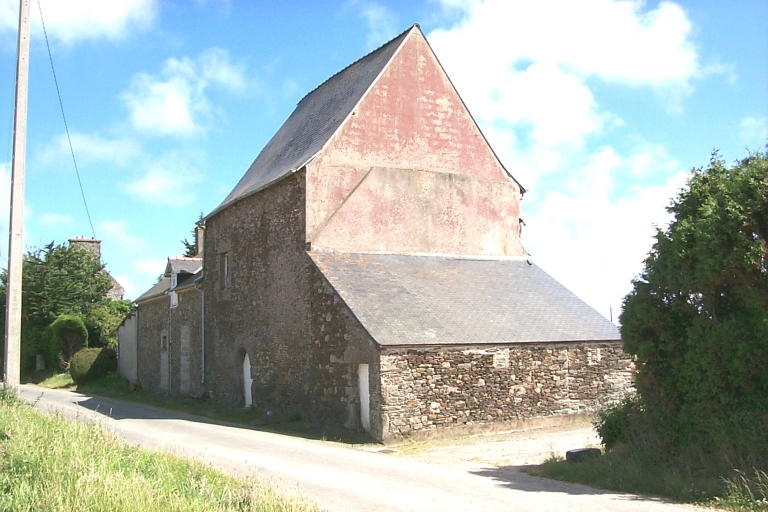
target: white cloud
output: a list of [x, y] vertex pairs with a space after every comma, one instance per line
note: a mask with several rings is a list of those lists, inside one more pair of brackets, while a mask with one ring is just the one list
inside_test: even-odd
[[[622, 158], [609, 146], [592, 155], [583, 167], [574, 170], [559, 189], [544, 192], [544, 197], [531, 206], [523, 203], [526, 226], [523, 233], [523, 241], [535, 262], [597, 310], [607, 317], [612, 306], [615, 321], [620, 313], [622, 297], [631, 290], [631, 280], [642, 270], [642, 263], [650, 248], [655, 224], [663, 228], [671, 219], [665, 208], [685, 183], [688, 173], [680, 170], [679, 165], [659, 148], [648, 148], [627, 158]], [[644, 168], [647, 161], [654, 161], [669, 169], [676, 169], [657, 185], [635, 185], [619, 187], [619, 183], [638, 174], [638, 167]]]
[[386, 7], [375, 2], [367, 1], [369, 2], [356, 2], [357, 7], [360, 9], [360, 14], [366, 21], [368, 29], [367, 39], [366, 43], [369, 49], [373, 49], [378, 47], [398, 34], [397, 17]]
[[231, 62], [227, 51], [219, 48], [210, 48], [200, 54], [197, 60], [197, 64], [200, 76], [208, 83], [215, 84], [226, 88], [236, 92], [241, 92], [245, 90], [249, 84], [245, 76], [242, 66]]
[[741, 143], [754, 150], [763, 147], [768, 141], [768, 118], [764, 117], [757, 118], [755, 117], [745, 117], [741, 122], [739, 135]]
[[539, 62], [531, 65], [522, 71], [502, 74], [499, 81], [491, 86], [485, 102], [479, 104], [480, 110], [473, 112], [482, 119], [497, 119], [503, 115], [504, 122], [516, 124], [521, 122], [532, 126], [531, 136], [534, 142], [551, 146], [563, 143], [580, 146], [584, 135], [600, 131], [609, 116], [599, 114], [595, 100], [591, 92], [582, 80], [552, 64]]
[[156, 135], [170, 135], [189, 136], [201, 133], [205, 130], [205, 122], [212, 116], [212, 106], [206, 92], [212, 85], [239, 93], [248, 87], [248, 82], [240, 65], [231, 62], [226, 51], [213, 47], [203, 52], [195, 60], [185, 56], [180, 59], [172, 58], [166, 60], [160, 75], [140, 73], [133, 77], [130, 89], [121, 96], [129, 110], [132, 125], [138, 132]]
[[[114, 40], [124, 38], [136, 31], [148, 28], [154, 20], [158, 6], [157, 0], [66, 0], [40, 0], [46, 28], [49, 37], [67, 44], [73, 44], [85, 40], [108, 39]], [[0, 32], [18, 30], [18, 0], [0, 0]], [[30, 2], [30, 15], [35, 31], [40, 29], [40, 15], [36, 2]]]
[[182, 77], [171, 77], [164, 81], [160, 81], [149, 75], [142, 73], [134, 77], [130, 93], [126, 93], [123, 97], [129, 108], [131, 121], [136, 130], [153, 134], [170, 135], [191, 135], [201, 131], [201, 126], [195, 122], [194, 117], [208, 112], [209, 106], [207, 99], [194, 91], [192, 85]]
[[[612, 307], [615, 321], [619, 315], [622, 297], [630, 290], [632, 278], [641, 271], [642, 263], [650, 247], [654, 223], [662, 225], [669, 219], [665, 207], [684, 183], [686, 174], [662, 146], [645, 143], [634, 134], [621, 134], [628, 121], [601, 105], [596, 92], [599, 84], [631, 94], [640, 88], [653, 91], [669, 111], [679, 108], [697, 80], [710, 73], [726, 73], [727, 66], [703, 67], [691, 38], [692, 26], [683, 8], [666, 0], [652, 6], [638, 0], [539, 0], [439, 0], [455, 25], [429, 33], [430, 43], [497, 154], [514, 176], [529, 190], [522, 204], [524, 221], [523, 243], [538, 264], [607, 317]], [[630, 144], [595, 146], [603, 139], [617, 134]]]
[[[140, 147], [134, 140], [125, 138], [119, 139], [107, 139], [95, 134], [71, 133], [72, 149], [79, 165], [91, 163], [110, 163], [123, 167], [140, 154]], [[66, 134], [60, 134], [52, 139], [50, 143], [38, 153], [37, 157], [42, 164], [48, 165], [55, 164], [59, 165], [72, 166], [72, 158], [69, 143]]]
[[38, 222], [45, 227], [53, 229], [57, 228], [74, 226], [74, 219], [72, 215], [55, 213], [46, 213], [39, 216]]
[[172, 154], [149, 165], [145, 174], [140, 178], [125, 185], [127, 192], [133, 196], [151, 203], [172, 206], [180, 206], [190, 204], [195, 200], [195, 196], [190, 190], [190, 186], [201, 181], [200, 171], [189, 166], [184, 160]]
[[601, 109], [590, 86], [592, 79], [627, 87], [645, 87], [654, 90], [668, 100], [673, 108], [692, 90], [691, 82], [704, 75], [696, 49], [690, 39], [691, 24], [682, 8], [672, 2], [662, 2], [652, 10], [639, 1], [597, 0], [544, 0], [533, 2], [521, 0], [494, 0], [476, 1], [442, 0], [443, 7], [462, 12], [461, 20], [452, 28], [435, 30], [429, 36], [430, 42], [464, 100], [503, 160], [514, 167], [514, 173], [526, 187], [532, 188], [547, 174], [562, 170], [571, 153], [583, 147], [586, 139], [623, 125], [624, 121], [616, 114]]
[[167, 259], [157, 258], [142, 258], [135, 260], [133, 267], [136, 272], [143, 275], [155, 277], [163, 273], [167, 263]]
[[19, 14], [18, 7], [19, 9], [19, 2], [12, 0], [0, 0], [0, 33], [11, 31], [15, 32], [18, 28]]
[[436, 30], [429, 37], [438, 47], [453, 36], [462, 34], [469, 45], [461, 52], [463, 60], [474, 60], [480, 69], [486, 62], [482, 54], [511, 65], [525, 60], [554, 64], [581, 76], [597, 76], [606, 81], [663, 87], [687, 87], [689, 81], [702, 73], [695, 47], [690, 41], [691, 24], [682, 8], [673, 2], [662, 2], [654, 9], [646, 9], [645, 2], [606, 0], [542, 0], [535, 2], [520, 0], [489, 0], [482, 2], [468, 2], [462, 5], [454, 1], [443, 3], [465, 10], [465, 16], [459, 26], [448, 30]]
[[123, 221], [103, 221], [99, 223], [99, 231], [102, 238], [109, 241], [111, 246], [113, 242], [125, 248], [134, 250], [142, 248], [145, 244], [144, 240], [129, 233], [129, 228], [127, 222]]

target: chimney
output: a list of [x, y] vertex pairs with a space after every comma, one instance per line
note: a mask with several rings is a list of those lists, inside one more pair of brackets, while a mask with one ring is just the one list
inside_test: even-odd
[[196, 225], [195, 230], [196, 256], [197, 257], [202, 257], [204, 248], [204, 239], [205, 227], [201, 225]]
[[100, 262], [101, 260], [100, 247], [101, 241], [92, 238], [87, 240], [84, 236], [80, 236], [75, 238], [69, 239], [69, 246], [78, 246], [93, 254]]

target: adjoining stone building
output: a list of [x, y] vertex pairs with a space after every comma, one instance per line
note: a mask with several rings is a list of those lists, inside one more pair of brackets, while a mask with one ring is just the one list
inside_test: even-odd
[[[204, 334], [203, 330], [202, 288], [202, 257], [168, 257], [165, 271], [157, 283], [136, 299], [137, 308], [132, 318], [120, 328], [130, 326], [123, 338], [118, 331], [118, 343], [130, 348], [118, 351], [119, 356], [127, 352], [126, 356], [137, 362], [131, 367], [132, 375], [122, 375], [132, 382], [138, 381], [144, 388], [161, 392], [193, 396], [200, 396], [206, 391], [203, 349]], [[135, 358], [132, 351], [136, 350]]]
[[376, 440], [460, 427], [513, 424], [521, 420], [593, 410], [598, 400], [620, 393], [630, 382], [630, 359], [623, 353], [617, 328], [532, 263], [520, 240], [519, 205], [524, 189], [501, 164], [466, 108], [416, 24], [391, 41], [341, 71], [304, 97], [225, 200], [204, 219], [205, 250], [196, 270], [169, 261], [165, 278], [137, 301], [138, 380], [141, 385], [176, 394], [208, 394], [234, 405], [255, 405], [278, 416], [297, 414], [320, 423], [367, 430]]

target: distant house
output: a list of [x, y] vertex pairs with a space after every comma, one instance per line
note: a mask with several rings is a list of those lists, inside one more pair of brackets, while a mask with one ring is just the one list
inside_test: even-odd
[[[172, 392], [187, 395], [201, 395], [205, 388], [203, 363], [202, 302], [202, 289], [198, 288], [202, 280], [202, 257], [169, 257], [164, 274], [157, 284], [136, 299], [137, 309], [135, 316], [127, 325], [124, 337], [127, 346], [137, 346], [136, 364], [132, 371], [137, 373], [135, 378], [144, 386], [165, 392]], [[142, 367], [139, 363], [151, 359], [155, 364]], [[126, 354], [132, 361], [134, 356], [128, 349]], [[124, 375], [131, 380], [130, 375]]]
[[534, 264], [520, 240], [519, 205], [524, 190], [497, 158], [451, 83], [420, 30], [416, 25], [341, 71], [304, 97], [227, 197], [203, 220], [205, 249], [195, 260], [168, 259], [164, 279], [137, 299], [138, 382], [146, 388], [181, 395], [209, 394], [234, 405], [254, 405], [278, 416], [297, 413], [316, 422], [365, 430], [378, 440], [418, 433], [514, 424], [521, 420], [593, 410], [598, 400], [619, 393], [630, 383], [630, 360], [622, 350], [618, 329]]

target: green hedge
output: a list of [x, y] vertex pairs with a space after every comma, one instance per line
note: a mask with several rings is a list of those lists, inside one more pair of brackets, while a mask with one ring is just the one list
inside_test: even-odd
[[116, 351], [106, 348], [85, 348], [76, 353], [71, 360], [69, 368], [70, 374], [74, 382], [80, 384], [99, 377], [104, 376], [110, 371], [115, 371], [117, 367]]

